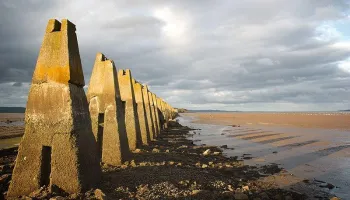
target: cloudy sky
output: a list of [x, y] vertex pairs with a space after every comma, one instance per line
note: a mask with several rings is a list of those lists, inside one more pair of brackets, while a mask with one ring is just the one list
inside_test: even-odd
[[89, 81], [96, 52], [102, 52], [109, 58], [114, 60], [118, 69], [130, 68], [135, 79], [150, 86], [151, 90], [174, 106], [192, 109], [213, 109], [255, 111], [263, 110], [268, 111], [331, 110], [350, 109], [350, 0], [222, 0], [179, 0], [175, 1], [151, 0], [78, 0], [74, 1], [68, 0], [51, 1], [47, 0], [0, 0], [0, 106], [25, 106], [33, 72], [47, 22], [51, 18], [61, 19], [66, 17], [76, 25], [81, 57], [87, 86]]

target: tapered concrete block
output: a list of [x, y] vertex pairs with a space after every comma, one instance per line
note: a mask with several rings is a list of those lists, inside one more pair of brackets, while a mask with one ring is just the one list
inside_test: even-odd
[[142, 89], [142, 91], [144, 99], [145, 111], [148, 124], [148, 128], [149, 132], [150, 140], [154, 140], [155, 130], [153, 118], [152, 109], [150, 103], [149, 93], [148, 86], [146, 85], [144, 85]]
[[152, 120], [154, 129], [154, 137], [155, 139], [158, 135], [159, 131], [157, 123], [156, 110], [153, 97], [152, 93], [149, 90], [148, 95], [150, 103], [150, 107], [152, 116]]
[[129, 143], [129, 146], [130, 150], [134, 150], [142, 143], [140, 127], [138, 118], [137, 107], [135, 100], [134, 90], [132, 82], [132, 78], [131, 71], [128, 69], [124, 70], [119, 70], [118, 73], [118, 80], [120, 89], [121, 97], [122, 100], [125, 105], [125, 116], [126, 130]]
[[113, 61], [108, 59], [102, 54], [98, 52], [96, 58], [87, 93], [92, 124], [92, 128], [98, 148], [99, 157], [102, 162], [111, 165], [119, 165], [126, 161], [130, 155], [126, 131], [124, 113], [124, 106], [121, 100], [117, 72]]
[[158, 111], [159, 120], [161, 129], [164, 129], [165, 127], [164, 123], [165, 125], [164, 111], [162, 102], [161, 98], [157, 97], [156, 99], [157, 99]]
[[155, 111], [156, 123], [158, 131], [158, 135], [160, 133], [161, 129], [160, 123], [159, 112], [159, 107], [157, 102], [157, 98], [155, 94], [153, 93], [152, 92], [152, 96], [154, 104]]
[[96, 145], [92, 131], [86, 95], [83, 89], [84, 80], [75, 29], [75, 25], [67, 20], [58, 21], [51, 19], [48, 24], [37, 62], [30, 89], [25, 114], [25, 132], [20, 144], [10, 186], [8, 192], [8, 198], [23, 195], [27, 195], [45, 185], [52, 189], [57, 188], [69, 193], [77, 193], [89, 189], [97, 184], [100, 178], [101, 172], [98, 160]]
[[137, 106], [137, 110], [140, 127], [142, 143], [145, 145], [146, 145], [149, 143], [150, 139], [150, 133], [147, 118], [144, 100], [142, 89], [144, 87], [138, 82], [134, 79], [132, 79], [134, 89], [135, 99]]

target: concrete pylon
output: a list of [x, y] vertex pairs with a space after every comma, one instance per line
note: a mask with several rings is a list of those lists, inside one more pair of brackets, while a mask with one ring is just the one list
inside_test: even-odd
[[159, 120], [161, 129], [164, 129], [164, 120], [165, 122], [163, 111], [162, 103], [160, 98], [158, 97], [156, 98], [158, 109], [159, 109], [158, 112]]
[[162, 109], [163, 118], [164, 120], [163, 125], [164, 129], [168, 128], [168, 121], [166, 109], [165, 105], [165, 101], [162, 99], [160, 99], [160, 101]]
[[158, 133], [159, 134], [161, 130], [159, 115], [159, 110], [158, 106], [157, 99], [156, 95], [153, 93], [152, 94], [153, 100], [155, 109], [156, 123], [157, 123]]
[[158, 135], [159, 131], [157, 123], [156, 112], [155, 106], [153, 98], [152, 92], [149, 91], [148, 94], [150, 103], [150, 107], [152, 116], [152, 120], [154, 129], [154, 137], [155, 139]]
[[135, 99], [137, 106], [138, 120], [139, 120], [141, 135], [142, 143], [147, 146], [150, 140], [150, 133], [147, 118], [144, 100], [142, 89], [144, 87], [138, 82], [134, 79], [132, 79], [134, 89]]
[[100, 160], [104, 163], [111, 165], [120, 165], [126, 160], [127, 160], [130, 154], [128, 145], [128, 141], [126, 133], [124, 114], [124, 108], [120, 97], [120, 93], [117, 72], [113, 61], [108, 59], [102, 53], [97, 53], [96, 58], [89, 85], [87, 94], [91, 119], [92, 123], [92, 128], [97, 144]]
[[15, 197], [21, 195], [27, 195], [45, 185], [52, 190], [58, 189], [70, 193], [77, 193], [94, 187], [100, 178], [101, 171], [98, 159], [96, 145], [92, 131], [86, 95], [83, 89], [84, 80], [75, 28], [75, 25], [66, 19], [61, 22], [51, 18], [48, 23], [33, 76], [25, 113], [25, 132], [20, 144], [10, 186], [8, 192], [8, 197]]
[[128, 69], [124, 70], [119, 70], [118, 73], [118, 79], [120, 90], [121, 95], [121, 99], [125, 105], [125, 117], [126, 129], [129, 145], [130, 150], [135, 150], [142, 142], [140, 130], [139, 120], [138, 119], [137, 106], [135, 100], [134, 90], [133, 88], [131, 71]]
[[142, 91], [144, 99], [145, 110], [147, 118], [149, 133], [150, 139], [151, 141], [154, 140], [155, 130], [153, 119], [152, 109], [150, 103], [151, 101], [149, 97], [149, 93], [148, 86], [146, 85], [144, 85], [142, 89]]

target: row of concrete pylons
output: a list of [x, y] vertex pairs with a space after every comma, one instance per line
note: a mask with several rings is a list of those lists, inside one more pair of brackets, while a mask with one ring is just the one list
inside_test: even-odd
[[101, 172], [101, 163], [112, 165], [119, 165], [130, 158], [132, 151], [143, 145], [147, 145], [159, 135], [161, 130], [167, 127], [168, 121], [176, 117], [176, 110], [163, 100], [150, 91], [147, 86], [140, 83], [133, 78], [130, 70], [117, 70], [112, 60], [108, 59], [101, 53], [97, 54], [87, 93], [83, 89], [85, 84], [75, 29], [75, 25], [66, 19], [60, 22], [52, 18], [48, 23], [33, 76], [25, 114], [25, 132], [20, 144], [14, 170], [8, 193], [8, 198], [26, 195], [44, 186], [54, 189], [62, 190], [68, 193], [78, 193], [96, 186], [100, 180]]

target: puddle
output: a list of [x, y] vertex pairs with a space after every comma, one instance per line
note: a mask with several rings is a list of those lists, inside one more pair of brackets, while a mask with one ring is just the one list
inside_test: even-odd
[[226, 145], [222, 152], [227, 156], [236, 156], [239, 158], [248, 157], [251, 159], [244, 159], [244, 163], [248, 165], [263, 165], [276, 163], [298, 177], [303, 179], [318, 180], [334, 185], [335, 187], [331, 189], [325, 187], [323, 191], [328, 191], [344, 199], [350, 199], [350, 132], [328, 129], [317, 129], [305, 128], [285, 127], [263, 126], [264, 125], [233, 127], [229, 126], [202, 124], [192, 123], [195, 118], [192, 116], [185, 116], [178, 118], [179, 122], [183, 125], [198, 129], [191, 139], [193, 139], [195, 144], [199, 145], [203, 144], [219, 146]]
[[0, 149], [10, 148], [13, 147], [18, 146], [21, 140], [21, 137], [14, 137], [16, 138], [2, 139], [0, 141]]

